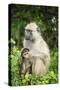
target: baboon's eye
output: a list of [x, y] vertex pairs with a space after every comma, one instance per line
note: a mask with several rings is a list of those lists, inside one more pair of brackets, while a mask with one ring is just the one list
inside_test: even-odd
[[32, 30], [30, 30], [26, 29], [25, 32], [26, 33], [30, 33], [28, 34], [32, 35]]
[[27, 52], [25, 53], [23, 54], [26, 55], [29, 53]]
[[31, 32], [33, 31], [29, 29], [25, 29], [25, 31], [30, 32]]

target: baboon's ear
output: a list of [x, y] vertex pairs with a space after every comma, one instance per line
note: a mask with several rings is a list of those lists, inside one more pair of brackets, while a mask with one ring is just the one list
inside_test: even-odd
[[40, 28], [38, 26], [36, 30], [39, 32], [40, 30]]

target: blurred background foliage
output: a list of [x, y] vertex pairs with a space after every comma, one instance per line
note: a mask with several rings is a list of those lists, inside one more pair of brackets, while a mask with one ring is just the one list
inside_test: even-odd
[[[10, 67], [9, 71], [11, 74], [11, 78], [9, 77], [11, 80], [11, 85], [28, 85], [28, 82], [30, 82], [30, 84], [42, 84], [57, 83], [58, 81], [58, 7], [48, 6], [43, 6], [27, 5], [12, 4], [10, 5], [9, 6], [9, 15], [10, 19], [9, 17], [10, 22], [9, 23], [10, 28], [9, 30], [11, 31], [8, 31], [12, 34], [11, 35], [9, 39], [9, 43], [11, 46], [11, 48], [9, 50], [10, 53], [9, 58], [9, 69]], [[24, 27], [25, 27], [27, 23], [32, 22], [30, 21], [35, 21], [40, 28], [42, 35], [44, 39], [47, 43], [49, 46], [51, 53], [51, 61], [49, 71], [46, 75], [46, 76], [37, 77], [30, 75], [26, 74], [28, 75], [26, 75], [24, 80], [21, 80], [19, 76], [18, 63], [18, 57], [20, 53], [19, 53], [21, 48], [23, 47], [24, 31]]]

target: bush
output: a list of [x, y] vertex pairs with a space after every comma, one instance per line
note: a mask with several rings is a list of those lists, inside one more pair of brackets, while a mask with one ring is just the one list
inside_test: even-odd
[[[11, 84], [12, 86], [25, 85], [30, 85], [28, 84], [32, 85], [43, 84], [51, 84], [58, 83], [58, 60], [57, 56], [58, 58], [57, 51], [56, 49], [52, 49], [51, 52], [51, 61], [48, 73], [46, 75], [40, 76], [36, 76], [26, 73], [25, 77], [23, 78], [25, 79], [21, 79], [19, 73], [18, 59], [19, 55], [20, 55], [19, 50], [15, 45], [12, 49], [11, 47], [11, 56], [9, 57], [12, 57], [8, 60], [11, 60]], [[9, 66], [10, 66], [10, 65], [9, 64]]]

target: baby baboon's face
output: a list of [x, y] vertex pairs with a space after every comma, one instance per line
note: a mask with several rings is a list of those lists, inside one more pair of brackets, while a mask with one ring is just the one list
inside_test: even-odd
[[26, 58], [26, 60], [30, 58], [29, 48], [28, 50], [28, 48], [24, 48], [21, 53], [21, 55], [25, 60]]
[[25, 59], [29, 59], [29, 52], [25, 52], [24, 51], [23, 56]]

